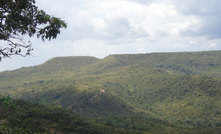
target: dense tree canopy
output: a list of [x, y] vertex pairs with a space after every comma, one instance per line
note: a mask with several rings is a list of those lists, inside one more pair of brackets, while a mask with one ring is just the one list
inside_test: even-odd
[[[66, 28], [67, 26], [65, 22], [58, 18], [51, 16], [47, 14], [43, 10], [39, 10], [37, 6], [35, 6], [35, 0], [0, 0], [0, 40], [8, 42], [7, 43], [7, 45], [3, 46], [1, 44], [0, 49], [0, 61], [2, 57], [9, 57], [13, 55], [19, 55], [23, 56], [30, 55], [30, 51], [34, 50], [33, 49], [30, 41], [26, 42], [23, 38], [24, 35], [28, 35], [31, 37], [35, 35], [43, 40], [47, 39], [52, 40], [50, 39], [55, 39], [60, 32], [61, 27], [62, 28]], [[24, 51], [26, 52], [21, 52]]]
[[0, 96], [0, 121], [3, 117], [4, 118], [9, 114], [10, 114], [15, 110], [17, 106], [12, 100], [9, 96], [5, 97], [1, 95]]

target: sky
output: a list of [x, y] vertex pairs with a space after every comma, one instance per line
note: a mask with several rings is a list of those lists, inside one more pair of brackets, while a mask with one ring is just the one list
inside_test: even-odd
[[[68, 26], [67, 29], [62, 29], [60, 35], [54, 40], [42, 42], [41, 39], [34, 37], [24, 37], [25, 40], [31, 40], [34, 50], [31, 56], [26, 57], [14, 56], [10, 58], [4, 58], [0, 63], [0, 71], [12, 70], [24, 67], [39, 65], [54, 57], [67, 56], [93, 56], [101, 59], [111, 54], [122, 54], [131, 53], [135, 54], [140, 53], [163, 52], [205, 51], [216, 50], [221, 50], [221, 7], [221, 0], [136, 0], [56, 0], [36, 0], [36, 5], [47, 13], [56, 17], [60, 18], [66, 22]], [[6, 42], [1, 41], [0, 46]]]

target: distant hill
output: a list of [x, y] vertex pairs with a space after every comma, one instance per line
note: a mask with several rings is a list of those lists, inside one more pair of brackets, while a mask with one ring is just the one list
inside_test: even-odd
[[167, 122], [179, 128], [195, 128], [199, 129], [212, 127], [218, 129], [221, 125], [221, 89], [221, 51], [207, 51], [203, 52], [156, 53], [140, 54], [128, 54], [110, 55], [101, 60], [94, 57], [62, 57], [54, 58], [41, 65], [9, 71], [0, 72], [0, 94], [10, 95], [14, 98], [44, 104], [60, 105], [65, 108], [92, 117], [106, 118], [118, 115], [119, 116], [127, 115], [132, 117], [137, 116], [147, 116], [159, 120]]

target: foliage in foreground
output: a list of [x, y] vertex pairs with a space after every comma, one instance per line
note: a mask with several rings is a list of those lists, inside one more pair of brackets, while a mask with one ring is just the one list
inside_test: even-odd
[[7, 96], [7, 97], [0, 95], [0, 120], [7, 117], [8, 116], [14, 112], [18, 106], [12, 101], [11, 97]]
[[83, 118], [78, 115], [77, 115], [70, 111], [68, 111], [64, 109], [59, 106], [52, 106], [48, 105], [48, 106], [36, 104], [34, 104], [20, 100], [16, 101], [20, 106], [15, 113], [10, 116], [7, 120], [6, 124], [5, 125], [12, 129], [21, 128], [25, 129], [29, 129], [33, 132], [40, 133], [49, 133], [49, 131], [54, 132], [59, 132], [68, 133], [72, 132], [79, 133], [99, 133], [99, 131], [95, 130], [92, 125], [86, 122], [84, 122], [84, 118]]
[[[67, 24], [59, 18], [54, 17], [49, 15], [44, 11], [43, 10], [39, 10], [37, 6], [35, 4], [35, 0], [1, 0], [0, 3], [0, 39], [9, 43], [5, 46], [0, 46], [0, 62], [2, 57], [10, 57], [13, 55], [19, 55], [23, 56], [30, 55], [30, 53], [33, 49], [31, 44], [29, 40], [29, 42], [25, 42], [23, 38], [24, 35], [28, 35], [31, 37], [37, 34], [37, 37], [42, 39], [43, 41], [46, 39], [55, 39], [60, 32], [61, 27], [62, 28], [66, 28]], [[24, 51], [25, 49], [25, 52], [21, 52]]]
[[17, 100], [16, 103], [20, 106], [15, 113], [5, 118], [6, 122], [0, 128], [0, 133], [7, 134], [17, 134], [22, 133], [20, 134], [47, 133], [64, 133], [87, 134], [97, 134], [101, 133], [110, 134], [153, 134], [157, 133], [161, 134], [168, 133], [183, 134], [190, 133], [192, 134], [197, 133], [201, 133], [203, 134], [221, 132], [219, 127], [213, 127], [193, 129], [187, 128], [180, 128], [175, 125], [163, 120], [156, 119], [144, 113], [127, 115], [123, 116], [111, 116], [108, 118], [90, 118], [71, 112], [73, 111], [63, 109], [61, 106], [43, 105], [35, 103], [26, 102], [21, 100]]

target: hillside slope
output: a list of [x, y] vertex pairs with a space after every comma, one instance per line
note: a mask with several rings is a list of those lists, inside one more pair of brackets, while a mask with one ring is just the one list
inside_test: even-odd
[[206, 52], [198, 52], [166, 53], [136, 54], [110, 55], [101, 60], [93, 57], [66, 57], [54, 58], [41, 65], [32, 67], [19, 69], [14, 71], [9, 71], [0, 73], [0, 94], [10, 95], [15, 98], [46, 104], [60, 105], [75, 112], [84, 114], [88, 116], [105, 118], [117, 115], [140, 116], [149, 116], [156, 119], [168, 122], [180, 128], [192, 128], [219, 127], [221, 124], [221, 99], [220, 101], [221, 93], [221, 51], [210, 51]]

